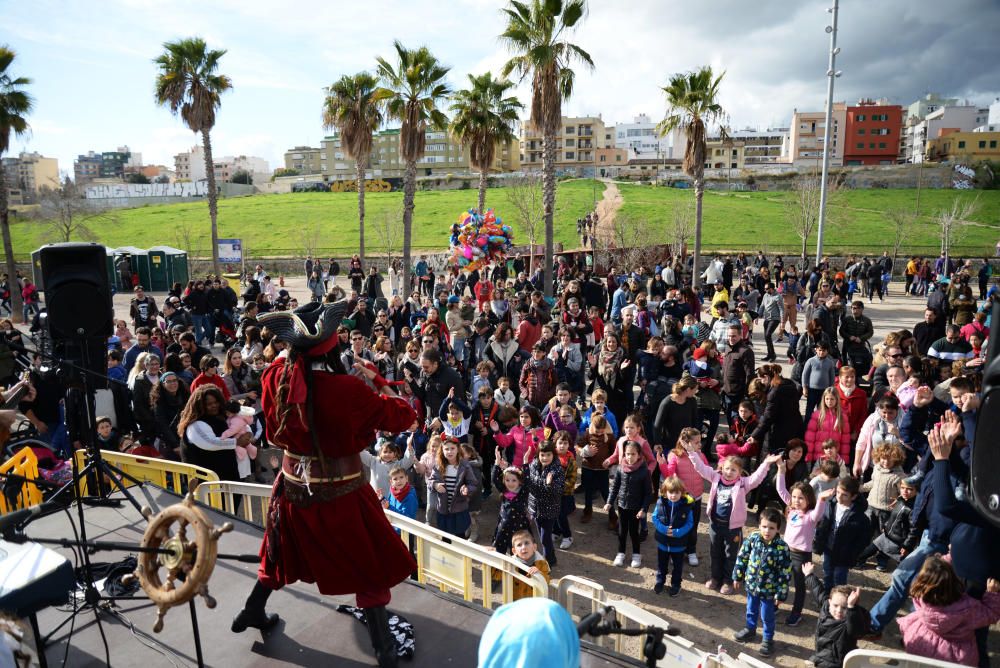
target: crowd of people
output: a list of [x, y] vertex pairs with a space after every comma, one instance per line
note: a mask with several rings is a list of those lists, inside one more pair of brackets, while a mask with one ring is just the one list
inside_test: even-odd
[[[820, 611], [813, 662], [836, 667], [862, 637], [878, 638], [910, 596], [915, 610], [897, 621], [908, 651], [968, 665], [987, 665], [986, 632], [1000, 617], [997, 569], [990, 557], [1000, 535], [969, 506], [969, 469], [992, 306], [1000, 291], [990, 269], [967, 262], [907, 262], [905, 293], [927, 298], [923, 320], [878, 339], [865, 303], [885, 299], [894, 274], [889, 255], [815, 264], [759, 254], [711, 257], [702, 275], [703, 291], [691, 288], [691, 263], [677, 257], [596, 275], [591, 253], [559, 259], [554, 299], [546, 299], [541, 269], [520, 256], [483, 271], [436, 270], [424, 257], [416, 261], [413, 292], [403, 294], [398, 262], [387, 268], [388, 280], [354, 256], [342, 287], [339, 266], [305, 260], [310, 301], [348, 303], [336, 334], [342, 367], [369, 385], [375, 377], [392, 383], [419, 418], [403, 432], [372, 432], [363, 464], [383, 506], [515, 557], [529, 574], [551, 575], [562, 551], [581, 549], [574, 523], [593, 524], [602, 508], [618, 543], [608, 568], [655, 568], [655, 593], [683, 596], [684, 572], [708, 560], [704, 586], [726, 596], [746, 593], [746, 626], [734, 639], [749, 643], [761, 632], [760, 654], [773, 655], [778, 603], [793, 600], [781, 623], [796, 627], [810, 598]], [[257, 320], [262, 312], [296, 309], [299, 302], [257, 266], [242, 296], [218, 279], [175, 285], [162, 305], [136, 285], [127, 320], [118, 320], [107, 356], [116, 416], [99, 420], [101, 447], [136, 451], [205, 466], [225, 480], [269, 480], [274, 464], [257, 455], [269, 442], [260, 411], [261, 375], [286, 347]], [[58, 455], [65, 457], [85, 439], [77, 409], [57, 381], [36, 371], [33, 392], [20, 408]], [[891, 585], [871, 610], [862, 609], [852, 574], [871, 565], [892, 574]], [[478, 521], [487, 504], [496, 505], [496, 527]], [[754, 342], [763, 342], [764, 357], [755, 356]]]

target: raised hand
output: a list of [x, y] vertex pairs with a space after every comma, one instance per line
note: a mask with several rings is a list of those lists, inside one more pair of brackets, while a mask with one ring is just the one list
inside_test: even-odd
[[770, 465], [774, 464], [782, 460], [783, 456], [781, 453], [774, 453], [765, 458], [765, 462]]
[[490, 423], [490, 429], [494, 432], [498, 432], [500, 428], [498, 422], [495, 420], [491, 420]]
[[996, 593], [1000, 592], [1000, 580], [993, 578], [989, 578], [986, 584], [986, 588], [988, 592]]
[[827, 501], [835, 495], [836, 491], [836, 487], [835, 487], [825, 490], [820, 494], [818, 498]]
[[804, 575], [808, 576], [814, 572], [815, 566], [812, 562], [803, 562], [801, 569]]
[[554, 474], [555, 473], [551, 472], [547, 475], [546, 479], [546, 483], [547, 485], [551, 485], [553, 481], [554, 477]]
[[928, 434], [928, 441], [931, 452], [936, 460], [947, 460], [951, 454], [952, 444], [943, 434], [943, 429], [941, 424], [936, 424]]
[[[962, 430], [962, 424], [957, 414], [951, 411], [947, 411], [942, 418], [941, 433], [948, 443], [952, 444], [957, 436], [961, 434]], [[963, 395], [963, 404], [964, 402], [964, 397], [969, 395]]]
[[848, 608], [854, 608], [860, 596], [860, 588], [855, 587], [849, 595], [847, 600]]
[[469, 495], [469, 491], [467, 485], [462, 485], [459, 491], [462, 496], [467, 496]]

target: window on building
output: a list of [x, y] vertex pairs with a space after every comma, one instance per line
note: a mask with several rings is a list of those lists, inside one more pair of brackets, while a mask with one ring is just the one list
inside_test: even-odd
[[576, 130], [575, 126], [567, 126], [566, 129], [566, 133], [564, 134], [571, 135], [576, 134]]
[[875, 143], [869, 143], [869, 149], [875, 149], [876, 145]]
[[575, 139], [569, 138], [568, 137], [565, 141], [565, 145], [568, 147], [572, 147], [575, 146]]
[[992, 150], [993, 149], [997, 148], [997, 142], [996, 140], [992, 140], [989, 142], [989, 146]]
[[958, 147], [959, 149], [963, 149], [966, 147], [966, 143], [964, 140], [960, 140], [958, 143]]
[[738, 163], [735, 162], [731, 163], [731, 168], [737, 168], [737, 164]]
[[606, 156], [601, 154], [599, 162], [606, 162]]
[[864, 121], [865, 119], [865, 115], [863, 114], [859, 114], [856, 118], [857, 121]]
[[866, 134], [866, 130], [864, 128], [860, 128], [858, 131], [858, 135], [864, 135]]
[[986, 148], [986, 141], [984, 140], [978, 142], [978, 147], [981, 149]]
[[886, 143], [882, 142], [881, 141], [878, 145], [878, 148], [881, 149], [885, 149], [886, 147]]
[[567, 151], [565, 154], [565, 159], [568, 160], [574, 160], [575, 158], [575, 152], [571, 151]]
[[864, 143], [862, 142], [860, 142], [856, 144], [856, 148], [859, 149], [863, 149], [864, 147]]

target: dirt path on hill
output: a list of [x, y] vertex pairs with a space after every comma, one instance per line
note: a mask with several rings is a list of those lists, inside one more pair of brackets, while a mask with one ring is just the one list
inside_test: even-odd
[[602, 199], [597, 205], [598, 223], [594, 234], [602, 246], [607, 246], [613, 243], [614, 235], [614, 223], [616, 214], [623, 204], [623, 198], [616, 184], [609, 179], [602, 181], [606, 184]]

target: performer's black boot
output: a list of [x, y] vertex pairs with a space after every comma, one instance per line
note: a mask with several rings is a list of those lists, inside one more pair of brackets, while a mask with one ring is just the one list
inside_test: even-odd
[[389, 614], [384, 606], [363, 608], [366, 623], [375, 652], [379, 668], [396, 668], [398, 664], [397, 659], [397, 648], [396, 641], [389, 628]]
[[249, 628], [254, 628], [264, 631], [274, 627], [279, 621], [279, 615], [266, 613], [265, 607], [272, 590], [257, 581], [242, 610], [234, 617], [231, 627], [232, 632], [239, 633]]

